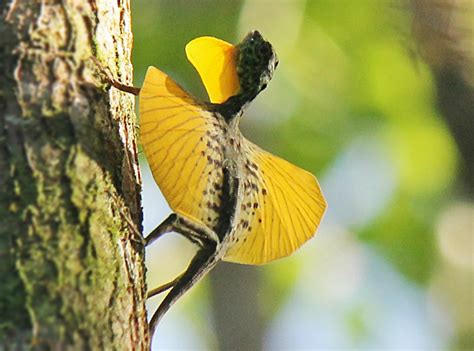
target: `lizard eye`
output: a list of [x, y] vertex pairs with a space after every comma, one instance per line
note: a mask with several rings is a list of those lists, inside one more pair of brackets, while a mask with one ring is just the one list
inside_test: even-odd
[[269, 45], [265, 45], [265, 44], [260, 47], [260, 52], [263, 56], [264, 55], [268, 54], [270, 50], [268, 46]]

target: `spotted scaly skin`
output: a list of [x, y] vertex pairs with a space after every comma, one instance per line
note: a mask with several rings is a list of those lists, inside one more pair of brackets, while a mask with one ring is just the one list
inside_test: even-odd
[[[206, 158], [208, 173], [204, 175], [206, 183], [199, 206], [204, 209], [201, 217], [189, 220], [184, 216], [173, 214], [151, 233], [147, 238], [148, 245], [166, 232], [173, 231], [180, 233], [201, 247], [185, 273], [164, 287], [172, 289], [165, 298], [150, 321], [150, 332], [153, 333], [159, 321], [170, 307], [175, 302], [222, 259], [233, 245], [244, 239], [244, 234], [251, 230], [249, 216], [259, 204], [249, 198], [249, 194], [258, 190], [255, 173], [258, 169], [257, 165], [242, 154], [244, 139], [238, 127], [243, 112], [248, 105], [268, 84], [278, 63], [276, 55], [270, 43], [264, 40], [256, 30], [247, 35], [238, 46], [237, 70], [240, 84], [240, 92], [221, 104], [207, 104], [206, 109], [213, 114], [212, 127], [206, 133], [206, 151], [201, 151], [202, 157]], [[154, 290], [153, 294], [165, 290], [161, 287]], [[265, 193], [265, 189], [260, 190]]]
[[[203, 103], [192, 97], [164, 73], [153, 67], [149, 68], [142, 89], [128, 87], [112, 81], [116, 88], [140, 95], [141, 139], [145, 153], [154, 177], [170, 206], [174, 212], [146, 238], [147, 246], [165, 233], [173, 231], [182, 235], [200, 247], [198, 251], [185, 272], [171, 282], [149, 292], [150, 297], [171, 288], [150, 321], [150, 332], [152, 336], [159, 321], [174, 303], [221, 260], [249, 264], [261, 264], [289, 255], [314, 235], [326, 208], [326, 204], [317, 180], [313, 175], [282, 159], [270, 154], [244, 138], [239, 129], [240, 119], [246, 107], [268, 85], [279, 62], [273, 48], [256, 30], [248, 34], [241, 43], [236, 46], [208, 37], [197, 38], [189, 48], [194, 66], [199, 65], [201, 77], [204, 72], [208, 85], [219, 103]], [[219, 69], [206, 75], [212, 55], [199, 56], [203, 51], [193, 56], [193, 49], [210, 47], [226, 63], [232, 64], [224, 77], [231, 78], [225, 88], [217, 82]], [[227, 98], [223, 91], [231, 91], [234, 95]]]
[[239, 53], [237, 68], [237, 72], [241, 88], [241, 94], [244, 101], [251, 101], [261, 91], [266, 88], [267, 84], [271, 80], [274, 71], [278, 64], [278, 60], [275, 52], [271, 44], [263, 39], [261, 35], [256, 31], [248, 34], [244, 40], [238, 45]]
[[[245, 37], [241, 43], [237, 45], [237, 73], [239, 78], [240, 90], [238, 94], [229, 98], [225, 103], [215, 106], [213, 110], [219, 111], [225, 119], [239, 119], [246, 107], [260, 92], [266, 88], [278, 64], [278, 58], [272, 46], [269, 42], [265, 41], [258, 31], [252, 31]], [[238, 122], [234, 127], [238, 129]]]
[[[239, 129], [239, 122], [245, 108], [268, 84], [278, 63], [278, 59], [271, 44], [263, 39], [258, 31], [253, 31], [248, 34], [238, 46], [237, 71], [241, 88], [238, 94], [230, 98], [222, 104], [209, 107], [215, 114], [216, 120], [215, 127], [218, 133], [209, 133], [208, 149], [215, 150], [214, 156], [206, 155], [209, 164], [214, 164], [220, 171], [216, 173], [208, 172], [215, 177], [209, 177], [207, 187], [203, 194], [201, 205], [208, 209], [208, 216], [200, 219], [216, 232], [221, 241], [220, 257], [224, 256], [228, 247], [239, 240], [245, 230], [251, 230], [247, 220], [241, 218], [241, 211], [252, 213], [251, 208], [258, 208], [258, 203], [250, 201], [249, 195], [253, 191], [258, 191], [256, 180], [258, 166], [252, 161], [245, 157], [240, 147], [244, 142], [244, 138]], [[218, 156], [223, 154], [223, 159]]]
[[[278, 63], [277, 57], [270, 43], [264, 40], [258, 31], [253, 31], [248, 34], [238, 46], [237, 70], [241, 89], [237, 95], [229, 98], [225, 103], [215, 106], [213, 110], [218, 122], [218, 129], [223, 132], [213, 137], [214, 143], [210, 143], [211, 148], [216, 148], [220, 145], [224, 158], [222, 164], [222, 172], [224, 176], [220, 179], [209, 179], [208, 191], [204, 194], [205, 202], [209, 210], [209, 217], [203, 220], [207, 221], [211, 220], [211, 224], [221, 241], [218, 257], [220, 260], [226, 253], [228, 248], [240, 240], [245, 240], [244, 235], [246, 231], [251, 231], [247, 217], [252, 214], [259, 204], [251, 199], [250, 194], [259, 190], [256, 180], [258, 167], [256, 163], [244, 156], [241, 148], [244, 143], [244, 138], [239, 129], [239, 122], [245, 108], [268, 84]], [[216, 163], [216, 160], [208, 157], [209, 162]], [[265, 194], [267, 189], [261, 189]]]

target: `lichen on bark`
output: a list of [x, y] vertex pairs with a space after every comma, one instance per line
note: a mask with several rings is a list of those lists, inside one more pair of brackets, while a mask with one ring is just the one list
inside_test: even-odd
[[130, 52], [131, 48], [130, 8], [128, 1], [13, 1], [0, 3], [0, 276], [0, 347], [31, 347], [38, 349], [148, 349], [148, 341], [145, 306], [144, 253], [141, 238], [140, 178], [137, 161], [133, 99], [117, 91], [104, 89], [99, 69], [90, 56], [95, 56], [125, 84], [131, 80]]

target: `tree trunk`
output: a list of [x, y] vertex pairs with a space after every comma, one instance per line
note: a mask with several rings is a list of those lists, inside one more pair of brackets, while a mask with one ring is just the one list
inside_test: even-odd
[[54, 0], [11, 0], [7, 2], [0, 0], [0, 307], [0, 349], [24, 349], [32, 345], [33, 349], [50, 350], [149, 349], [145, 306], [144, 253], [141, 237], [140, 177], [137, 160], [133, 98], [114, 89], [107, 90], [101, 82], [98, 66], [90, 57], [94, 56], [122, 82], [129, 83], [131, 79], [130, 53], [132, 41], [129, 0], [108, 1]]

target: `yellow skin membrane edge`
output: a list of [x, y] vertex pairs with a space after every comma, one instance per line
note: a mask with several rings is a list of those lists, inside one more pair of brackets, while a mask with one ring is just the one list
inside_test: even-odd
[[188, 59], [198, 72], [209, 96], [211, 102], [217, 104], [225, 102], [228, 98], [237, 94], [240, 89], [239, 81], [236, 69], [236, 57], [237, 51], [236, 47], [222, 40], [208, 36], [197, 38], [191, 41], [186, 45], [185, 50]]

